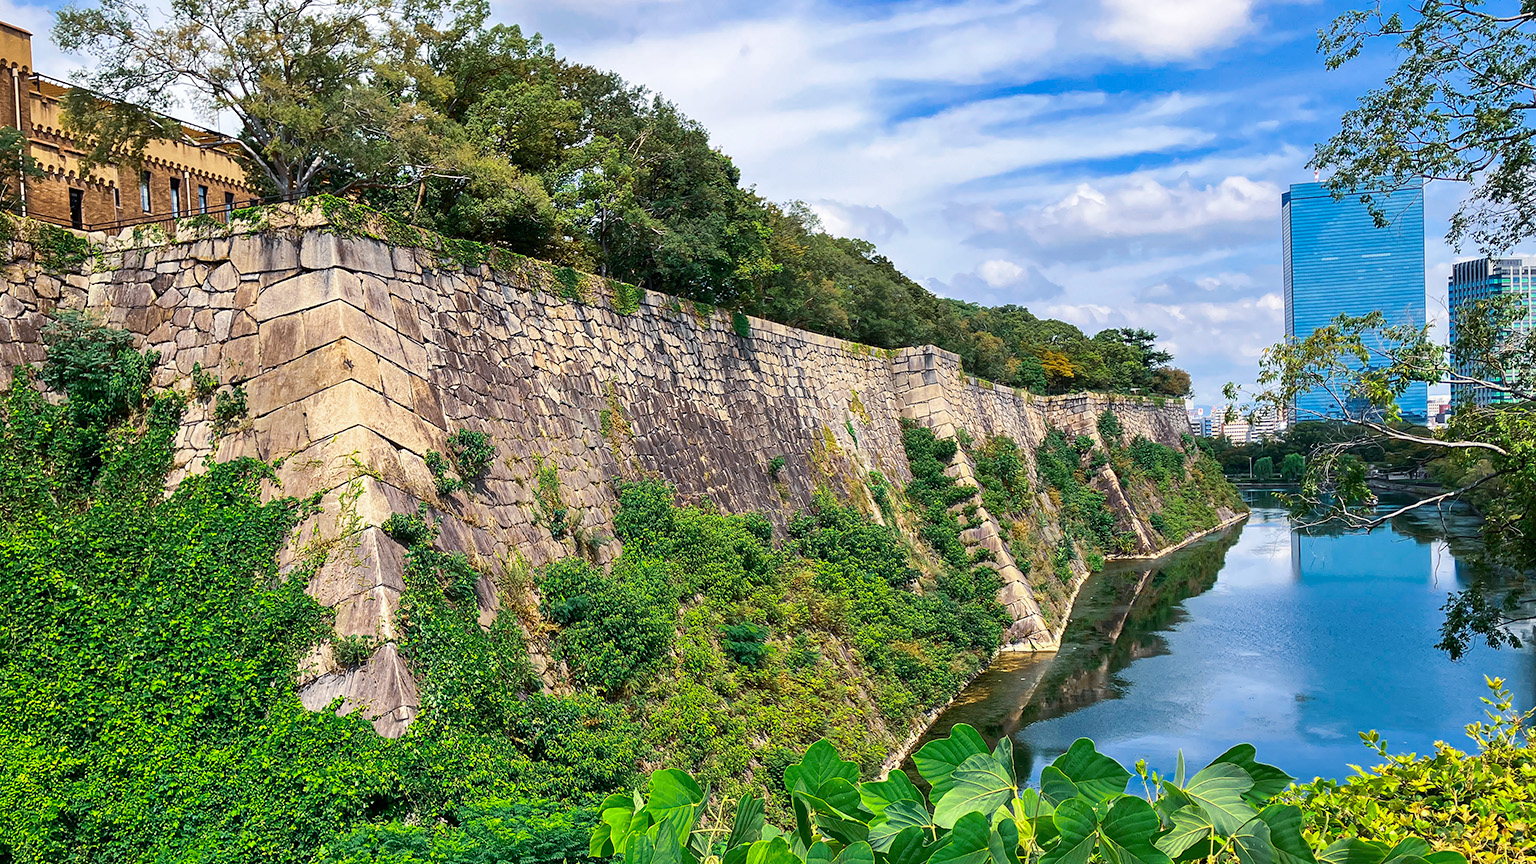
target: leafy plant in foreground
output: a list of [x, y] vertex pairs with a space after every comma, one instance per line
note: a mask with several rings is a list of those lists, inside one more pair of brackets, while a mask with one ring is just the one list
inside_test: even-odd
[[1425, 841], [1410, 837], [1393, 844], [1346, 836], [1315, 852], [1303, 834], [1303, 810], [1294, 804], [1267, 802], [1293, 779], [1279, 769], [1256, 761], [1252, 745], [1238, 744], [1186, 780], [1182, 759], [1172, 779], [1139, 770], [1149, 797], [1125, 793], [1134, 774], [1081, 738], [1042, 772], [1040, 788], [1021, 788], [1008, 738], [991, 751], [975, 729], [961, 723], [947, 738], [930, 741], [913, 756], [918, 771], [931, 787], [926, 795], [901, 771], [882, 781], [859, 782], [858, 765], [842, 760], [833, 744], [821, 739], [784, 772], [784, 786], [793, 799], [794, 825], [787, 830], [765, 823], [763, 800], [749, 796], [739, 799], [727, 824], [722, 801], [712, 819], [703, 820], [709, 795], [685, 772], [667, 768], [651, 775], [647, 794], [612, 795], [603, 802], [589, 851], [595, 858], [621, 854], [632, 864], [692, 864], [706, 860], [734, 864], [1034, 864], [1237, 862], [1244, 864], [1466, 864], [1459, 851], [1433, 851]]

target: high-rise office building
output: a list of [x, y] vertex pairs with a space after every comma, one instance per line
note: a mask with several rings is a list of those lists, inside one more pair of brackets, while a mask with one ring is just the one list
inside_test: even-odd
[[[1368, 207], [1355, 196], [1336, 200], [1321, 183], [1293, 184], [1282, 199], [1284, 310], [1287, 339], [1303, 339], [1341, 314], [1361, 315], [1380, 310], [1391, 324], [1423, 325], [1426, 319], [1423, 184], [1418, 180], [1378, 200], [1389, 225], [1378, 228]], [[1338, 404], [1347, 395], [1319, 388], [1296, 397], [1290, 420], [1304, 422], [1358, 412], [1359, 406]], [[1427, 418], [1428, 385], [1415, 382], [1397, 402], [1405, 419], [1423, 423]]]
[[[1503, 294], [1513, 294], [1521, 298], [1526, 308], [1526, 316], [1515, 324], [1526, 331], [1536, 327], [1536, 259], [1510, 258], [1486, 258], [1459, 262], [1454, 265], [1448, 287], [1450, 318], [1450, 338], [1453, 345], [1458, 336], [1460, 323], [1471, 303]], [[1503, 394], [1489, 386], [1452, 382], [1452, 404], [1474, 403], [1485, 406], [1503, 400]], [[1480, 377], [1484, 374], [1479, 370], [1459, 368], [1458, 372]]]

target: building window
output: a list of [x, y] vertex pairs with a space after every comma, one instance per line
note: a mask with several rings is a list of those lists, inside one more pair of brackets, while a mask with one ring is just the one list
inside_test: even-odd
[[121, 202], [120, 187], [113, 186], [114, 207], [121, 209]]
[[141, 208], [143, 213], [147, 214], [152, 213], [150, 187], [152, 176], [150, 172], [146, 170], [141, 172], [140, 194], [141, 200]]
[[74, 188], [69, 188], [69, 204], [71, 224], [74, 229], [83, 229], [84, 225], [83, 218], [83, 190]]
[[201, 214], [206, 214], [208, 210], [208, 187], [205, 185], [198, 185], [198, 212]]
[[171, 215], [178, 219], [182, 214], [181, 187], [179, 178], [170, 178], [171, 200]]

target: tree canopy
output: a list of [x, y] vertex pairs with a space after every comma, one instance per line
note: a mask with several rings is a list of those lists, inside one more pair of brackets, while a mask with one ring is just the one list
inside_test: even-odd
[[270, 193], [300, 195], [325, 191], [348, 195], [414, 224], [698, 301], [884, 348], [934, 344], [959, 354], [969, 374], [1042, 393], [1100, 390], [1185, 396], [1191, 383], [1145, 329], [1110, 329], [1090, 337], [1068, 323], [1037, 318], [1021, 306], [986, 307], [939, 297], [900, 272], [872, 243], [827, 234], [808, 205], [775, 205], [744, 185], [732, 159], [712, 145], [707, 130], [660, 96], [608, 72], [562, 58], [542, 38], [510, 25], [491, 25], [484, 0], [407, 4], [394, 0], [234, 0], [178, 0], [163, 23], [135, 0], [99, 0], [99, 6], [62, 10], [54, 34], [61, 47], [101, 58], [65, 106], [70, 127], [93, 145], [89, 161], [134, 160], [150, 139], [182, 134], [162, 118], [182, 92], [205, 114], [233, 117], [252, 184]]

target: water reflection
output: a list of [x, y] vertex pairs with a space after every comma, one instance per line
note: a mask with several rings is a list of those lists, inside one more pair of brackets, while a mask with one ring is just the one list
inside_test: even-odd
[[1417, 513], [1368, 535], [1334, 530], [1293, 531], [1283, 511], [1260, 493], [1248, 524], [1180, 551], [1152, 568], [1114, 567], [1090, 580], [1078, 601], [1060, 654], [1039, 658], [1007, 654], [968, 689], [929, 734], [944, 735], [955, 722], [972, 723], [991, 741], [1011, 736], [1019, 760], [1035, 773], [1079, 737], [1088, 737], [1126, 764], [1145, 756], [1153, 766], [1170, 766], [1178, 749], [1192, 760], [1209, 760], [1235, 741], [1253, 741], [1263, 757], [1300, 776], [1346, 776], [1349, 763], [1368, 761], [1370, 754], [1358, 744], [1357, 730], [1377, 728], [1395, 749], [1427, 752], [1437, 738], [1463, 744], [1461, 726], [1481, 716], [1484, 674], [1503, 677], [1528, 708], [1536, 694], [1532, 651], [1476, 649], [1459, 664], [1435, 650], [1444, 598], [1470, 578], [1462, 560], [1475, 550], [1476, 519], [1461, 511]]

